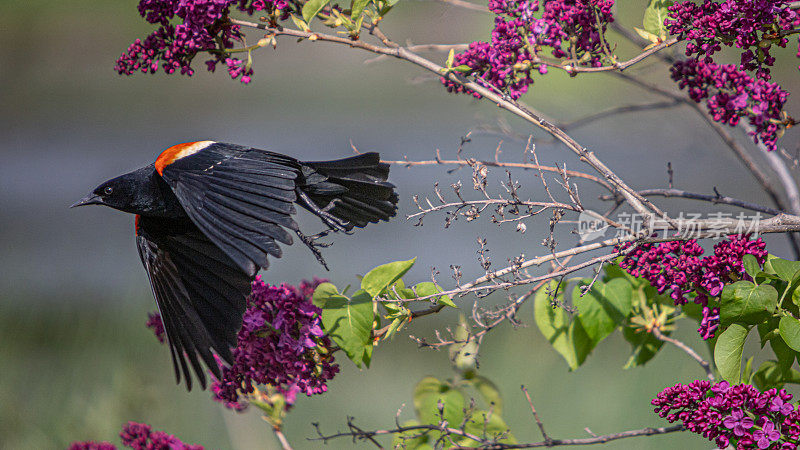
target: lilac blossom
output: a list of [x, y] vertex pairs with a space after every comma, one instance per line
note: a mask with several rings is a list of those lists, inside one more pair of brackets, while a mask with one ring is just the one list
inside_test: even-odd
[[[123, 427], [123, 429], [120, 434], [123, 446], [136, 450], [203, 450], [204, 446], [196, 445], [186, 444], [174, 436], [161, 431], [154, 431], [151, 426], [143, 423], [130, 422]], [[102, 442], [88, 441], [86, 442], [77, 442], [73, 443], [69, 446], [69, 450], [117, 450], [116, 446], [108, 442]]]
[[257, 12], [266, 12], [272, 21], [285, 19], [289, 17], [288, 4], [285, 0], [140, 0], [138, 7], [140, 15], [148, 22], [160, 26], [143, 40], [137, 39], [118, 59], [115, 68], [120, 74], [130, 75], [136, 72], [155, 73], [160, 67], [167, 74], [178, 72], [189, 77], [195, 73], [192, 63], [198, 53], [205, 52], [212, 57], [206, 61], [208, 70], [213, 72], [217, 63], [224, 62], [231, 77], [249, 84], [253, 71], [238, 59], [230, 58], [228, 50], [233, 48], [235, 42], [244, 40], [239, 27], [227, 20], [232, 7], [251, 15]]
[[85, 442], [75, 442], [71, 444], [68, 448], [68, 450], [116, 450], [116, 446], [108, 442], [103, 442], [87, 441]]
[[[716, 443], [719, 448], [726, 448], [731, 445], [738, 449], [757, 448], [764, 449], [768, 448], [795, 449], [800, 435], [800, 413], [790, 403], [792, 395], [783, 390], [772, 389], [762, 392], [750, 385], [743, 384], [734, 386], [725, 381], [714, 384], [704, 380], [698, 380], [688, 384], [680, 384], [665, 389], [651, 402], [657, 414], [671, 422], [680, 421], [689, 431], [699, 434]], [[771, 406], [778, 402], [774, 399], [779, 399], [781, 407], [776, 410]]]
[[148, 319], [146, 323], [146, 327], [151, 329], [160, 343], [165, 343], [166, 338], [165, 331], [162, 319], [159, 313], [153, 312], [148, 314]]
[[235, 409], [242, 403], [241, 393], [248, 394], [255, 392], [255, 385], [270, 385], [285, 396], [288, 404], [292, 405], [294, 397], [299, 391], [309, 396], [327, 391], [326, 382], [334, 377], [339, 370], [330, 351], [332, 345], [321, 326], [321, 310], [312, 303], [308, 295], [321, 280], [317, 280], [313, 283], [304, 282], [297, 288], [285, 285], [277, 286], [266, 285], [258, 275], [252, 286], [252, 292], [248, 300], [248, 307], [243, 316], [243, 324], [238, 336], [238, 346], [233, 352], [234, 364], [230, 367], [222, 366], [223, 378], [212, 385], [216, 399]]
[[[702, 256], [704, 252], [696, 240], [674, 241], [652, 244], [646, 243], [640, 244], [622, 259], [620, 266], [633, 276], [645, 278], [661, 295], [668, 291], [675, 305], [687, 304], [691, 295], [694, 302], [703, 306], [702, 317], [698, 331], [703, 339], [713, 338], [719, 325], [719, 309], [716, 305], [717, 300], [726, 284], [743, 278], [747, 279], [742, 260], [745, 254], [752, 254], [759, 264], [763, 264], [767, 256], [766, 245], [761, 239], [750, 240], [749, 236], [734, 235], [715, 244], [713, 255]], [[633, 244], [625, 244], [622, 249], [629, 248]]]
[[753, 439], [756, 440], [759, 449], [766, 449], [771, 446], [772, 442], [777, 441], [781, 438], [781, 434], [775, 428], [775, 424], [765, 418], [761, 420], [761, 429], [753, 431]]
[[733, 430], [734, 435], [741, 437], [745, 435], [754, 425], [753, 419], [745, 415], [741, 408], [737, 408], [732, 411], [730, 416], [725, 417], [723, 420], [723, 425], [727, 428]]
[[702, 60], [707, 63], [713, 62], [712, 58], [724, 45], [730, 47], [734, 46], [742, 50], [739, 66], [739, 70], [756, 71], [757, 79], [770, 80], [770, 68], [776, 60], [770, 53], [773, 44], [785, 48], [788, 42], [787, 36], [796, 26], [800, 25], [800, 15], [790, 7], [791, 0], [703, 0], [700, 4], [688, 0], [669, 6], [669, 18], [664, 22], [671, 33], [688, 42], [685, 51], [687, 56]]
[[[472, 41], [467, 50], [455, 56], [454, 66], [463, 68], [462, 72], [474, 75], [481, 84], [502, 90], [512, 98], [517, 99], [526, 92], [533, 81], [534, 70], [542, 75], [547, 73], [547, 64], [540, 56], [541, 49], [549, 48], [553, 57], [561, 59], [573, 55], [572, 65], [600, 66], [602, 54], [604, 53], [602, 36], [608, 24], [614, 20], [611, 11], [613, 0], [547, 0], [541, 8], [538, 0], [489, 0], [488, 9], [496, 15], [490, 42]], [[480, 96], [443, 77], [442, 81], [450, 92], [465, 92], [477, 97]], [[537, 18], [534, 13], [541, 11], [541, 17]]]
[[154, 431], [151, 426], [142, 423], [130, 422], [124, 426], [120, 435], [123, 445], [136, 450], [166, 449], [173, 450], [203, 450], [203, 446], [186, 444], [182, 442], [177, 438], [162, 431]]
[[703, 100], [714, 120], [731, 126], [737, 125], [741, 119], [746, 119], [755, 130], [751, 134], [756, 143], [761, 142], [770, 150], [776, 149], [776, 142], [787, 126], [792, 126], [795, 122], [782, 111], [789, 94], [778, 85], [760, 78], [753, 78], [733, 65], [719, 65], [702, 59], [691, 59], [684, 61], [676, 61], [671, 68], [671, 75], [681, 89], [687, 89], [690, 98], [699, 103]]

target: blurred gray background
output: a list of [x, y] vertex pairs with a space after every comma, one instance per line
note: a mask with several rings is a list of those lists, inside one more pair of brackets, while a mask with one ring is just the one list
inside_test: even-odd
[[[124, 78], [113, 71], [114, 60], [135, 39], [152, 30], [137, 14], [135, 1], [0, 1], [0, 152], [0, 377], [0, 449], [64, 448], [72, 440], [116, 440], [122, 424], [129, 420], [147, 422], [188, 442], [223, 449], [275, 448], [274, 437], [255, 412], [237, 416], [211, 401], [207, 392], [188, 392], [175, 386], [168, 352], [144, 326], [147, 312], [155, 308], [133, 241], [133, 217], [104, 208], [67, 209], [69, 205], [106, 179], [150, 163], [161, 150], [176, 143], [207, 139], [262, 147], [304, 159], [329, 159], [351, 155], [350, 140], [362, 151], [379, 151], [385, 159], [432, 159], [437, 149], [452, 157], [461, 137], [475, 127], [505, 119], [515, 133], [528, 134], [531, 129], [489, 104], [449, 94], [427, 74], [393, 59], [364, 66], [369, 54], [324, 44], [280, 39], [277, 50], [265, 49], [256, 55], [254, 82], [249, 87], [230, 80], [224, 70], [209, 75], [199, 60], [193, 77], [138, 74]], [[481, 373], [495, 380], [506, 398], [505, 418], [520, 442], [540, 439], [519, 386], [527, 385], [552, 437], [586, 437], [585, 426], [599, 434], [667, 423], [653, 414], [648, 400], [666, 386], [703, 376], [696, 364], [671, 347], [644, 368], [622, 371], [629, 348], [616, 334], [599, 346], [583, 368], [572, 374], [533, 326], [532, 308], [528, 304], [519, 314], [527, 326], [515, 329], [505, 326], [489, 335], [481, 350]], [[264, 275], [267, 281], [293, 283], [316, 275], [327, 277], [342, 288], [379, 263], [419, 257], [407, 280], [427, 281], [432, 266], [442, 271], [446, 283], [449, 264], [462, 264], [466, 280], [482, 274], [475, 257], [477, 236], [487, 238], [496, 268], [521, 252], [531, 256], [547, 252], [539, 243], [547, 231], [547, 216], [528, 221], [526, 235], [491, 224], [488, 218], [443, 229], [443, 217], [429, 217], [421, 229], [402, 217], [414, 211], [412, 194], [431, 195], [434, 180], [445, 186], [461, 179], [469, 186], [470, 172], [447, 173], [442, 167], [394, 168], [391, 178], [401, 193], [401, 211], [394, 223], [371, 226], [351, 236], [334, 236], [335, 245], [324, 253], [332, 270], [326, 274], [306, 249], [295, 246]], [[685, 107], [610, 117], [571, 132], [634, 187], [667, 187], [666, 162], [674, 164], [676, 187], [708, 193], [716, 186], [721, 193], [767, 204], [767, 198], [703, 121]], [[456, 312], [420, 320], [377, 349], [371, 369], [360, 371], [347, 360], [326, 395], [299, 399], [284, 428], [296, 448], [319, 448], [311, 422], [319, 422], [324, 431], [343, 429], [348, 414], [364, 427], [391, 427], [398, 407], [410, 419], [412, 386], [424, 375], [452, 376], [446, 352], [420, 351], [406, 335], [427, 336], [456, 322]], [[610, 107], [659, 99], [606, 75], [567, 77], [554, 70], [535, 84], [523, 100], [559, 120], [571, 120]], [[455, 43], [488, 38], [493, 17], [443, 4], [403, 0], [384, 22], [384, 30], [401, 43]], [[712, 445], [693, 435], [681, 434], [611, 443], [614, 449], [707, 448]], [[504, 138], [502, 160], [520, 161], [524, 144], [505, 137], [477, 133], [464, 154], [491, 159], [499, 140]], [[547, 136], [534, 129], [540, 161], [585, 170], [565, 149], [548, 143]], [[776, 76], [790, 92], [800, 87], [794, 51], [786, 50]], [[625, 26], [638, 26], [646, 1], [625, 2], [617, 15]], [[670, 83], [663, 66], [646, 61], [636, 71], [666, 85]], [[533, 173], [516, 172], [528, 196], [544, 195]], [[698, 203], [663, 202], [671, 212], [718, 210]], [[768, 238], [770, 252], [789, 256], [784, 237]], [[595, 187], [582, 184], [583, 202], [601, 207]], [[678, 333], [698, 349], [701, 343], [689, 322]], [[782, 142], [789, 151], [797, 150], [798, 133], [791, 129]], [[317, 221], [303, 216], [300, 225], [309, 230], [322, 229]], [[558, 237], [563, 246], [572, 245], [576, 238], [566, 230]], [[344, 439], [330, 443], [329, 448], [348, 448], [353, 444]], [[794, 94], [786, 108], [797, 112], [800, 95]], [[621, 42], [618, 53], [631, 57], [635, 50]], [[489, 187], [501, 189], [496, 178]]]

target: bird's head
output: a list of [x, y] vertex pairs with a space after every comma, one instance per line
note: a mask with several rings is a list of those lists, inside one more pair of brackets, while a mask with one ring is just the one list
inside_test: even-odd
[[142, 188], [142, 175], [139, 170], [109, 180], [101, 184], [86, 196], [71, 206], [74, 207], [88, 205], [103, 205], [126, 212], [135, 213], [139, 210], [138, 202]]

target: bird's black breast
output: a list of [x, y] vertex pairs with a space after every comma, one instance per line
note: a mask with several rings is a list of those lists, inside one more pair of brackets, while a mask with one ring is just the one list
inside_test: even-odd
[[140, 187], [134, 195], [136, 208], [134, 212], [142, 216], [147, 217], [178, 219], [182, 219], [188, 217], [182, 205], [172, 189], [162, 177], [152, 168], [148, 173], [143, 176], [141, 181]]

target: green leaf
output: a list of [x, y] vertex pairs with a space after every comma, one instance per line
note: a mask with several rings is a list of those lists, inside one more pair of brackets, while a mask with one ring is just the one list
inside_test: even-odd
[[[510, 433], [509, 428], [499, 414], [495, 412], [481, 411], [475, 411], [466, 424], [465, 431], [470, 434], [477, 436], [490, 441], [496, 441], [501, 444], [516, 444], [517, 442], [513, 435]], [[458, 445], [464, 447], [477, 447], [480, 443], [470, 439], [466, 438], [457, 442]]]
[[752, 377], [754, 374], [752, 367], [753, 359], [755, 359], [751, 356], [746, 360], [744, 368], [742, 372], [742, 381], [748, 380], [748, 385], [752, 379]]
[[303, 5], [302, 12], [302, 16], [306, 23], [310, 23], [310, 22], [322, 9], [331, 0], [309, 0]]
[[757, 260], [752, 254], [746, 254], [743, 258], [743, 264], [745, 271], [751, 278], [755, 279], [758, 274], [761, 270]]
[[740, 281], [724, 287], [722, 292], [720, 308], [720, 320], [723, 328], [734, 322], [738, 322], [750, 325], [755, 325], [767, 319], [775, 310], [777, 306], [778, 292], [774, 287], [768, 284], [756, 285], [748, 281]]
[[759, 334], [761, 349], [766, 345], [766, 343], [778, 335], [779, 318], [775, 317], [772, 317], [767, 320], [758, 324], [757, 329]]
[[419, 411], [422, 405], [422, 400], [424, 396], [438, 394], [446, 387], [436, 378], [428, 375], [420, 380], [415, 387], [413, 394], [413, 399], [415, 411]]
[[721, 377], [725, 380], [732, 384], [738, 384], [740, 381], [740, 372], [741, 368], [743, 345], [750, 329], [739, 323], [733, 323], [723, 333], [718, 336], [714, 352], [714, 359]]
[[654, 357], [664, 344], [664, 342], [657, 339], [650, 333], [645, 332], [633, 327], [627, 326], [623, 328], [623, 337], [631, 344], [632, 348], [631, 355], [623, 368], [628, 369], [644, 365]]
[[467, 342], [450, 344], [449, 348], [450, 360], [454, 367], [456, 369], [461, 372], [474, 371], [477, 366], [477, 360], [479, 347], [474, 338], [470, 338]]
[[579, 312], [578, 319], [589, 337], [595, 345], [612, 333], [616, 327], [624, 323], [632, 308], [632, 286], [625, 279], [617, 278], [607, 283], [595, 282], [591, 290], [582, 296], [580, 294], [581, 287], [588, 285], [588, 282], [580, 283], [573, 289], [572, 299]]
[[446, 62], [446, 68], [451, 69], [452, 69], [454, 61], [454, 49], [451, 48], [448, 55]]
[[764, 362], [754, 374], [752, 378], [754, 384], [758, 389], [763, 391], [774, 388], [781, 388], [785, 383], [800, 384], [800, 372], [793, 369], [784, 369], [777, 361], [769, 360]]
[[634, 29], [639, 36], [646, 40], [651, 42], [652, 43], [658, 43], [660, 38], [659, 36], [637, 27], [634, 27]]
[[643, 21], [643, 26], [646, 31], [657, 36], [666, 36], [666, 27], [663, 22], [668, 18], [668, 7], [674, 3], [670, 0], [652, 0], [645, 11]]
[[[437, 285], [432, 282], [422, 282], [415, 285], [414, 290], [416, 293], [416, 297], [425, 297], [439, 293], [444, 291], [441, 287]], [[455, 308], [457, 307], [449, 295], [444, 295], [434, 299], [439, 303]]]
[[298, 29], [308, 32], [310, 29], [307, 23], [293, 14], [290, 16], [293, 22]]
[[[433, 448], [427, 445], [430, 435], [421, 433], [421, 430], [408, 430], [395, 435], [392, 441], [392, 448], [402, 448], [410, 450], [419, 450], [429, 448]], [[402, 423], [401, 427], [409, 427], [421, 425], [420, 421], [414, 420], [410, 420]]]
[[367, 273], [361, 280], [361, 288], [370, 294], [373, 298], [379, 295], [388, 287], [397, 281], [414, 265], [416, 258], [406, 261], [399, 261], [393, 262], [376, 267]]
[[788, 370], [792, 365], [798, 352], [789, 347], [782, 336], [778, 335], [771, 339], [770, 342], [771, 347], [776, 356], [778, 363], [783, 369]]
[[789, 316], [784, 316], [780, 318], [779, 327], [779, 331], [780, 335], [788, 346], [792, 349], [800, 352], [800, 321], [793, 317]]
[[584, 362], [586, 357], [593, 347], [592, 342], [579, 321], [571, 321], [567, 313], [560, 307], [553, 308], [550, 303], [550, 294], [559, 283], [552, 281], [536, 292], [534, 299], [534, 319], [540, 331], [558, 353], [565, 359], [571, 370], [575, 370]]
[[480, 393], [482, 398], [490, 405], [493, 412], [498, 415], [502, 415], [503, 405], [503, 401], [500, 393], [494, 382], [483, 376], [476, 376], [468, 381]]
[[[450, 387], [433, 377], [426, 377], [418, 383], [414, 393], [414, 402], [417, 415], [421, 422], [425, 424], [438, 424], [442, 418], [448, 422], [451, 426], [456, 427], [460, 426], [464, 418], [464, 413], [466, 402], [463, 394], [459, 391]], [[443, 415], [440, 419], [439, 406], [440, 402], [443, 407]]]
[[312, 301], [314, 305], [320, 308], [324, 308], [327, 301], [330, 297], [340, 295], [337, 289], [332, 283], [322, 283], [317, 286], [314, 292], [312, 297]]
[[366, 362], [368, 367], [369, 362], [365, 360], [365, 353], [368, 360], [372, 351], [371, 333], [374, 319], [372, 298], [366, 291], [360, 290], [354, 293], [352, 299], [339, 295], [332, 295], [325, 300], [322, 315], [322, 323], [327, 333], [331, 338], [347, 355], [357, 366], [361, 368], [362, 362]]
[[384, 339], [392, 339], [393, 337], [406, 321], [408, 319], [405, 317], [401, 317], [399, 318], [393, 319], [385, 335]]
[[353, 0], [351, 10], [351, 20], [355, 20], [361, 16], [365, 8], [372, 0]]
[[793, 280], [794, 276], [800, 269], [800, 261], [790, 261], [779, 258], [773, 258], [769, 262], [776, 275], [785, 281], [790, 282]]

